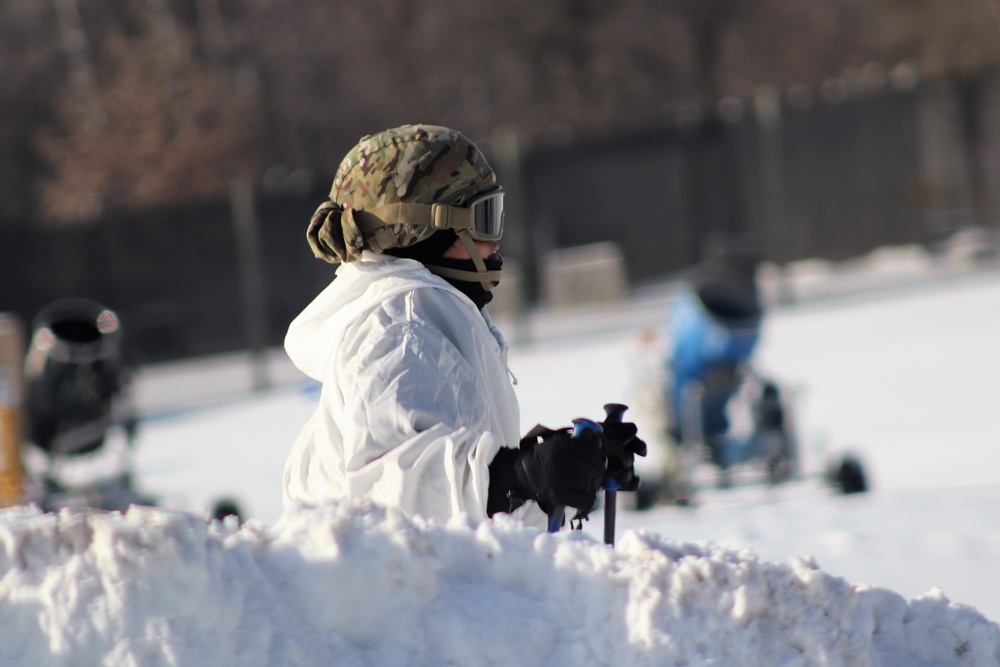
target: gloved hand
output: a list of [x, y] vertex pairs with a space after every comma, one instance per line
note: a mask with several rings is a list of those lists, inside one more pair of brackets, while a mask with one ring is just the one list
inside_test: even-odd
[[557, 505], [573, 507], [585, 515], [595, 505], [607, 471], [607, 459], [598, 433], [586, 431], [574, 439], [569, 428], [555, 430], [537, 426], [522, 439], [518, 450], [502, 448], [489, 466], [490, 482], [487, 512], [490, 517], [497, 511], [511, 512], [527, 500], [534, 500], [544, 512], [548, 513]]
[[601, 436], [603, 447], [608, 459], [608, 476], [619, 484], [618, 490], [625, 491], [635, 491], [639, 485], [639, 479], [634, 470], [634, 455], [645, 456], [647, 452], [647, 446], [645, 442], [637, 437], [637, 428], [635, 424], [630, 422], [622, 422], [617, 419], [607, 418], [602, 424], [603, 432]]

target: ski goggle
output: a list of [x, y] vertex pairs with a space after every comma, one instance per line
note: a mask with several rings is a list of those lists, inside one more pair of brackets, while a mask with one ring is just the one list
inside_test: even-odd
[[502, 187], [498, 186], [492, 190], [478, 195], [462, 206], [432, 205], [432, 225], [437, 228], [449, 228], [457, 231], [468, 230], [473, 239], [479, 241], [500, 241], [503, 232], [504, 212], [503, 202], [504, 192]]
[[[451, 229], [457, 232], [467, 231], [474, 241], [498, 241], [502, 238], [504, 217], [503, 202], [504, 189], [497, 185], [492, 190], [479, 194], [461, 206], [437, 204], [393, 203], [366, 210], [352, 210], [352, 218], [365, 237], [368, 247], [377, 251], [398, 246], [398, 238], [391, 228], [398, 225], [426, 226], [436, 229]], [[346, 210], [334, 203], [327, 205], [330, 210]]]

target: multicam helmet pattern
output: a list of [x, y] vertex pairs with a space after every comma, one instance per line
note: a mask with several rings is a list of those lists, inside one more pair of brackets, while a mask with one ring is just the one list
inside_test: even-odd
[[[332, 263], [357, 261], [364, 249], [372, 249], [372, 245], [355, 221], [354, 212], [399, 203], [461, 205], [476, 195], [496, 187], [495, 174], [478, 148], [461, 133], [445, 127], [430, 125], [406, 125], [362, 138], [341, 162], [332, 185], [329, 201], [321, 205], [313, 215], [307, 233], [307, 239], [316, 256]], [[436, 230], [426, 226], [401, 224], [392, 226], [395, 236], [394, 247], [406, 247], [428, 238]]]

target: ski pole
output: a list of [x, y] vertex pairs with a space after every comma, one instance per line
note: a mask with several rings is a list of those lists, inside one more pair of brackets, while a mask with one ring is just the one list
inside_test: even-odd
[[[608, 476], [605, 481], [604, 538], [605, 544], [614, 546], [616, 515], [617, 491], [620, 486], [619, 482]], [[614, 403], [610, 403], [603, 406], [606, 414], [606, 422], [611, 423], [621, 423], [623, 413], [628, 409], [626, 405]]]
[[[591, 432], [602, 433], [603, 427], [598, 423], [586, 418], [578, 418], [573, 420], [572, 438], [580, 438], [585, 432]], [[559, 531], [563, 523], [565, 511], [565, 505], [554, 505], [548, 516], [548, 532], [554, 533]]]

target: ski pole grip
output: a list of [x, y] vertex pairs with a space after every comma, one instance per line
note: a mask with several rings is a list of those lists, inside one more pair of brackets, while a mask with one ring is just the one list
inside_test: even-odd
[[[608, 423], [621, 423], [624, 412], [628, 409], [628, 406], [618, 403], [608, 403], [603, 406], [606, 417], [605, 421]], [[609, 492], [616, 492], [620, 486], [620, 483], [609, 476], [605, 480], [605, 489]]]
[[[578, 418], [573, 420], [572, 436], [575, 439], [581, 437], [584, 433], [591, 432], [601, 433], [604, 430], [600, 423], [584, 418]], [[553, 533], [559, 531], [563, 523], [565, 511], [565, 506], [561, 505], [555, 505], [552, 509], [548, 516], [548, 532]]]
[[626, 405], [617, 403], [608, 403], [603, 406], [606, 416], [606, 421], [613, 423], [622, 423], [622, 416], [628, 408]]

